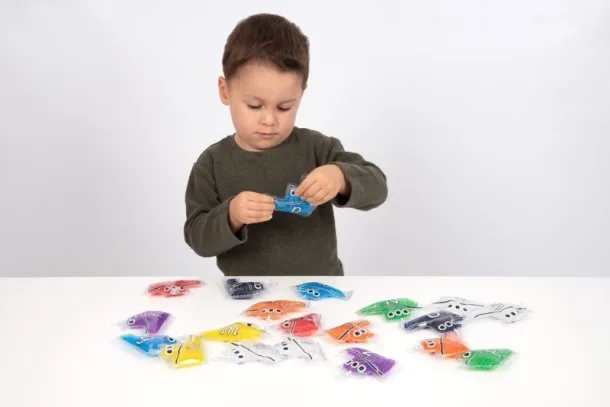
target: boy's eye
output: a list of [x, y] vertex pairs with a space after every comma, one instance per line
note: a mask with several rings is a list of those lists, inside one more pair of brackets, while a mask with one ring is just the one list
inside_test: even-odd
[[261, 106], [252, 105], [248, 104], [248, 106], [250, 109], [257, 110], [261, 108]]
[[288, 107], [278, 107], [278, 111], [279, 110], [283, 112], [289, 111], [292, 108]]

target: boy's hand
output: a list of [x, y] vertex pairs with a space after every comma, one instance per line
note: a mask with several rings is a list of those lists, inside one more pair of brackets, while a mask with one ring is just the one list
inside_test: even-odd
[[267, 195], [248, 191], [244, 191], [233, 198], [229, 204], [229, 222], [234, 233], [244, 225], [255, 223], [265, 222], [271, 219], [274, 208], [273, 198]]
[[349, 186], [342, 171], [337, 165], [330, 164], [318, 167], [309, 174], [295, 190], [295, 194], [313, 205], [318, 206], [332, 199], [339, 193], [346, 195], [349, 194]]

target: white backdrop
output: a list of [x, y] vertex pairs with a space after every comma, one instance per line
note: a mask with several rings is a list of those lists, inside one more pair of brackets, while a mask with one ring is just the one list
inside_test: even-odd
[[300, 25], [312, 42], [311, 81], [297, 123], [341, 138], [345, 146], [378, 163], [388, 176], [390, 195], [385, 206], [368, 213], [337, 211], [341, 255], [348, 274], [429, 275], [610, 275], [610, 3], [606, 0], [425, 1], [325, 2], [317, 7], [306, 1], [232, 1], [221, 7], [218, 2], [187, 1], [101, 0], [61, 1], [5, 0], [0, 3], [0, 276], [47, 275], [152, 275], [217, 273], [214, 259], [197, 258], [183, 242], [184, 190], [191, 164], [207, 145], [232, 132], [228, 111], [218, 100], [216, 86], [224, 40], [239, 19], [256, 12], [280, 12]]

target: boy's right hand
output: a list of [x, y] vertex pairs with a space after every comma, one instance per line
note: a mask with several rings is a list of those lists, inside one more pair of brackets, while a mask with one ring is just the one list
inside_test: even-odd
[[273, 197], [255, 192], [245, 191], [240, 193], [231, 200], [229, 206], [229, 220], [232, 230], [235, 232], [243, 226], [248, 224], [265, 222], [271, 219], [274, 209]]

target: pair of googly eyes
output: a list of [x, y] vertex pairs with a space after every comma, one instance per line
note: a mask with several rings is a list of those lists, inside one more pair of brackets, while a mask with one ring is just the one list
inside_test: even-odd
[[316, 297], [320, 296], [320, 293], [312, 289], [308, 289], [307, 292], [307, 293], [311, 294]]
[[402, 310], [398, 310], [392, 311], [387, 314], [388, 317], [391, 318], [395, 316], [399, 316], [403, 315], [406, 316], [410, 314], [410, 310], [408, 309], [404, 309]]
[[505, 317], [507, 318], [511, 318], [511, 316], [517, 317], [516, 316], [518, 315], [514, 312], [509, 313], [511, 314], [506, 314]]
[[356, 361], [351, 360], [345, 363], [346, 366], [349, 366], [357, 370], [358, 372], [363, 373], [365, 372], [367, 368], [365, 367], [367, 366], [363, 365]]
[[[468, 309], [462, 306], [461, 308], [459, 304], [458, 306], [456, 303], [455, 308], [456, 310], [460, 310], [460, 307], [463, 312], [467, 312], [468, 310]], [[454, 305], [450, 304], [449, 303], [448, 308], [453, 308], [453, 306]]]
[[367, 332], [366, 330], [363, 329], [353, 332], [353, 334], [355, 337], [359, 337], [366, 334]]
[[244, 357], [243, 353], [242, 355], [241, 353], [238, 349], [234, 349], [236, 350], [233, 350], [233, 354], [234, 354], [238, 357], [236, 358], [243, 359]]
[[437, 326], [440, 331], [445, 331], [445, 330], [453, 327], [454, 326], [454, 322], [455, 321], [451, 320]]
[[184, 287], [182, 286], [166, 286], [164, 289], [165, 292], [176, 291], [176, 290], [183, 291], [184, 289]]

